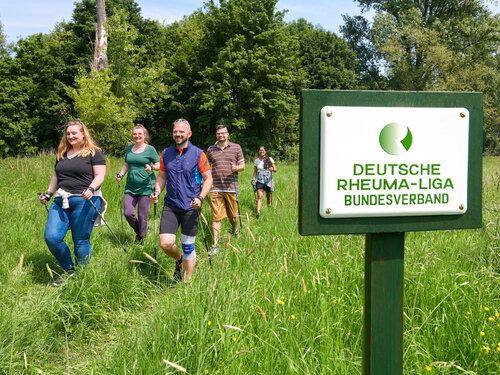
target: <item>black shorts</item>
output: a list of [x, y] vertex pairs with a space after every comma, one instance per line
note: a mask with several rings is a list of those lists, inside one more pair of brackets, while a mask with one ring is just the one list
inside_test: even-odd
[[258, 182], [256, 182], [256, 190], [263, 190], [267, 192], [271, 192], [271, 188], [268, 186], [262, 183]]
[[176, 234], [180, 224], [181, 228], [181, 233], [188, 236], [196, 236], [198, 225], [200, 210], [184, 210], [164, 204], [160, 222], [160, 234]]

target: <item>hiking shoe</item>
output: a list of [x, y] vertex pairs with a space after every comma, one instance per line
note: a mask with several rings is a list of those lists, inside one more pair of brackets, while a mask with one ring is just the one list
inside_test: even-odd
[[256, 213], [256, 218], [259, 219], [260, 215], [260, 213]]
[[214, 256], [218, 254], [219, 250], [219, 248], [217, 244], [216, 244], [212, 246], [209, 252], [209, 256]]
[[135, 241], [135, 245], [136, 244], [143, 246], [145, 241], [145, 236], [136, 235]]
[[58, 287], [63, 285], [66, 281], [75, 276], [76, 276], [75, 270], [73, 269], [69, 269], [71, 270], [66, 271], [62, 274], [53, 282], [53, 286]]
[[182, 256], [181, 259], [176, 261], [174, 273], [173, 277], [176, 282], [178, 282], [182, 281], [182, 273], [183, 269], [182, 264]]
[[235, 238], [240, 234], [240, 233], [239, 229], [237, 229], [232, 233]]

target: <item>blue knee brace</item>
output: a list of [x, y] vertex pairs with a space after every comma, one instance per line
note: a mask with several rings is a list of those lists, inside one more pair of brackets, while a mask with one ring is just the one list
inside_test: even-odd
[[188, 236], [181, 234], [181, 239], [183, 255], [183, 259], [185, 260], [189, 260], [196, 259], [195, 244], [195, 236]]

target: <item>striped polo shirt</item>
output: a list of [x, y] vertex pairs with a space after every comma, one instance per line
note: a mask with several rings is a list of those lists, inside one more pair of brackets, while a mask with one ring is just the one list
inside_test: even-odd
[[213, 192], [235, 192], [235, 185], [238, 186], [238, 173], [236, 172], [233, 174], [231, 170], [231, 165], [236, 165], [240, 162], [245, 161], [241, 147], [237, 143], [228, 142], [228, 145], [222, 149], [219, 146], [218, 142], [208, 148], [207, 153], [207, 157], [211, 166], [213, 180], [213, 184], [211, 190]]

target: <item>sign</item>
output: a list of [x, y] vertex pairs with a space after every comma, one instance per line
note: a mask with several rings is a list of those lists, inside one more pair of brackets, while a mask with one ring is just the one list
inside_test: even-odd
[[319, 214], [325, 218], [430, 215], [461, 215], [467, 211], [467, 190], [469, 115], [467, 108], [438, 108], [326, 106], [321, 109], [320, 193]]
[[482, 94], [475, 92], [419, 92], [304, 90], [301, 95], [301, 122], [299, 168], [299, 232], [303, 235], [355, 234], [479, 228], [482, 223], [482, 127], [483, 121]]

